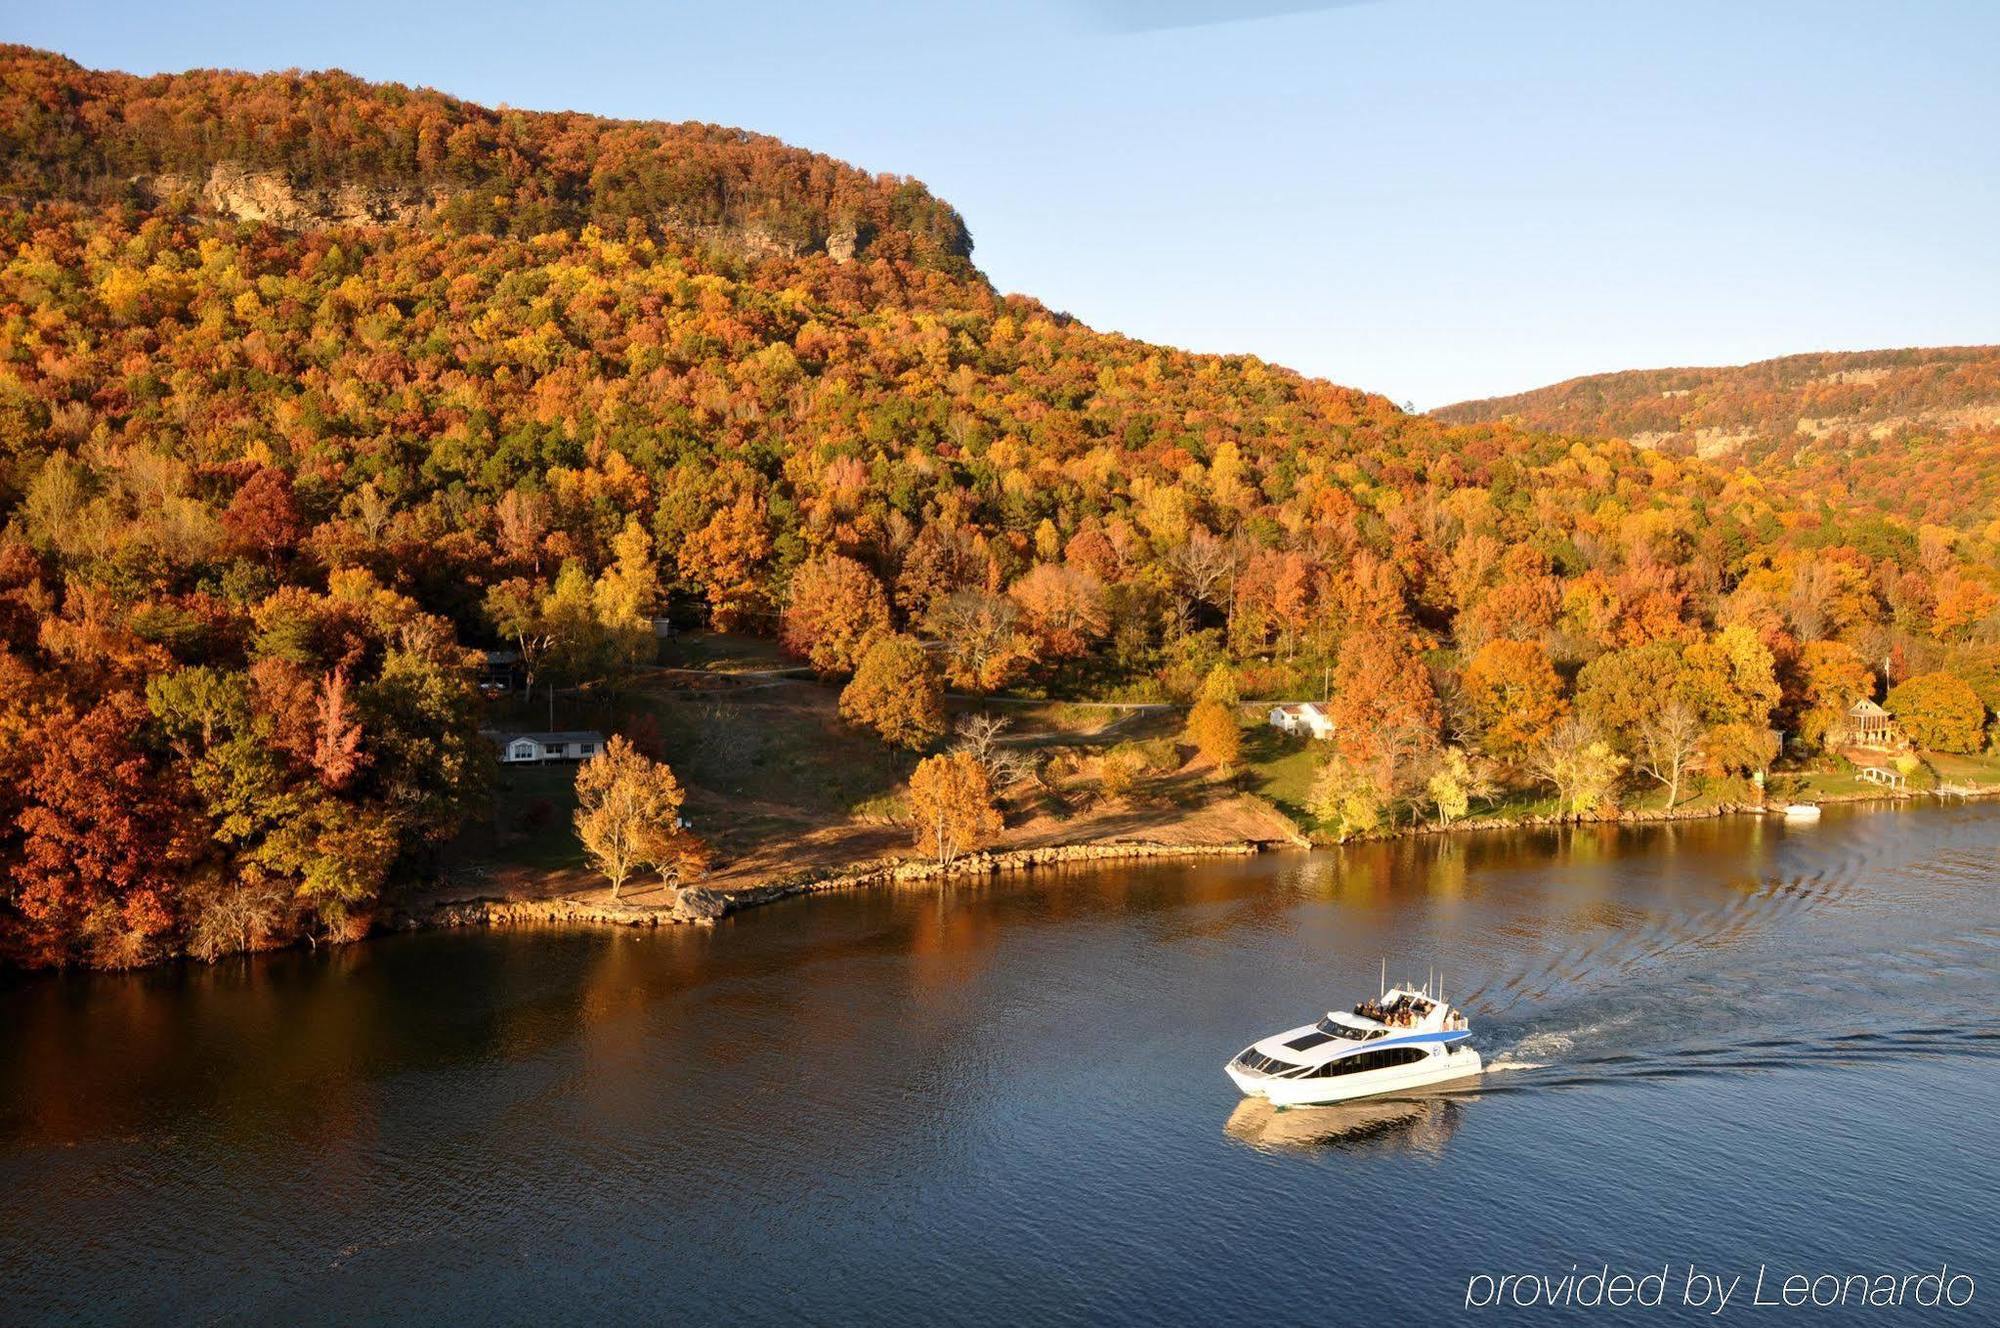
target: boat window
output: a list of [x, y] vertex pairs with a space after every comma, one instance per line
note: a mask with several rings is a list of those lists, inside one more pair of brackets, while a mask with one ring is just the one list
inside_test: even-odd
[[1319, 1031], [1332, 1037], [1337, 1037], [1355, 1040], [1364, 1040], [1370, 1037], [1380, 1035], [1387, 1030], [1370, 1031], [1338, 1023], [1329, 1018], [1322, 1017], [1315, 1026]]
[[1426, 1058], [1427, 1054], [1423, 1049], [1414, 1047], [1397, 1047], [1357, 1053], [1339, 1058], [1314, 1069], [1308, 1077], [1328, 1077], [1396, 1067], [1415, 1063]]
[[1301, 1069], [1299, 1065], [1262, 1054], [1252, 1049], [1246, 1049], [1237, 1057], [1237, 1063], [1250, 1070], [1269, 1075], [1283, 1075]]

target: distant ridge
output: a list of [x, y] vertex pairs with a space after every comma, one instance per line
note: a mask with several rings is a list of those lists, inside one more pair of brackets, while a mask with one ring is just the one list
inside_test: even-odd
[[1730, 459], [1806, 498], [1843, 508], [1859, 503], [1912, 520], [1961, 527], [1984, 527], [2000, 514], [2000, 345], [1799, 354], [1740, 366], [1641, 370], [1585, 376], [1515, 395], [1457, 403], [1432, 411], [1433, 417], [1453, 425], [1508, 423], [1527, 430], [1624, 439], [1675, 454]]
[[1775, 443], [1799, 435], [1821, 437], [1858, 432], [1881, 434], [1926, 422], [1946, 427], [2000, 424], [2000, 345], [1800, 354], [1738, 366], [1636, 370], [1584, 376], [1518, 394], [1451, 404], [1431, 413], [1450, 423], [1511, 422], [1530, 429], [1619, 437], [1655, 445], [1683, 445], [1712, 456], [1758, 441]]
[[526, 236], [594, 224], [621, 234], [629, 223], [671, 230], [747, 256], [891, 258], [971, 276], [971, 237], [958, 213], [914, 180], [870, 173], [767, 136], [709, 124], [624, 121], [581, 114], [489, 109], [430, 90], [367, 82], [338, 71], [259, 74], [209, 70], [148, 77], [91, 70], [52, 52], [0, 45], [0, 191], [25, 201], [180, 203], [297, 229], [336, 224], [432, 220], [457, 230]]

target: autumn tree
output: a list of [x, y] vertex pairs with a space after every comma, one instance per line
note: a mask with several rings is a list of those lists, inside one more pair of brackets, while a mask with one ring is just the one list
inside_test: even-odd
[[1191, 708], [1183, 732], [1184, 741], [1194, 747], [1201, 759], [1213, 765], [1219, 773], [1227, 775], [1240, 760], [1242, 741], [1242, 731], [1235, 707], [1218, 700], [1202, 699]]
[[905, 634], [879, 635], [862, 658], [851, 681], [841, 691], [838, 711], [850, 723], [874, 729], [888, 744], [919, 751], [945, 732], [942, 683], [923, 643]]
[[1467, 814], [1473, 802], [1491, 797], [1497, 788], [1490, 762], [1454, 745], [1443, 750], [1425, 785], [1440, 824], [1447, 826]]
[[1884, 704], [1906, 735], [1920, 748], [1953, 753], [1970, 753], [1981, 749], [1986, 710], [1972, 687], [1961, 678], [1940, 671], [1911, 677], [1890, 690]]
[[1463, 698], [1486, 751], [1498, 758], [1515, 761], [1568, 712], [1560, 680], [1540, 643], [1495, 638], [1478, 649], [1467, 664], [1462, 678]]
[[711, 608], [711, 621], [717, 630], [730, 631], [746, 627], [766, 603], [759, 578], [772, 552], [767, 505], [753, 492], [745, 491], [715, 513], [707, 523], [687, 537], [677, 553], [680, 574], [702, 589]]
[[239, 487], [221, 518], [221, 526], [244, 553], [272, 561], [295, 549], [305, 528], [297, 506], [290, 477], [276, 467], [261, 466]]
[[658, 575], [649, 535], [635, 518], [629, 518], [612, 544], [613, 559], [591, 586], [591, 601], [595, 631], [603, 652], [602, 668], [611, 673], [623, 673], [651, 661], [657, 646], [652, 621], [659, 597]]
[[1860, 699], [1872, 699], [1875, 683], [1873, 674], [1850, 645], [1837, 641], [1812, 641], [1802, 647], [1791, 675], [1795, 678], [1791, 699], [1796, 731], [1801, 741], [1814, 748], [1823, 746], [1830, 734], [1841, 728], [1852, 705]]
[[1110, 627], [1109, 609], [1104, 587], [1095, 575], [1078, 567], [1041, 562], [1015, 583], [1008, 593], [1024, 612], [1027, 629], [1038, 641], [1038, 654], [1045, 659], [1070, 659], [1084, 654]]
[[967, 531], [935, 521], [922, 527], [908, 551], [896, 581], [896, 601], [911, 621], [922, 621], [951, 594], [981, 587], [985, 560], [973, 546]]
[[906, 796], [916, 828], [917, 849], [944, 867], [999, 833], [1002, 824], [985, 771], [969, 753], [956, 752], [925, 758], [911, 775]]
[[1406, 628], [1393, 628], [1352, 633], [1342, 653], [1333, 677], [1334, 697], [1327, 709], [1341, 754], [1348, 762], [1373, 769], [1375, 783], [1385, 799], [1398, 797], [1418, 760], [1436, 749], [1442, 713], [1430, 676]]
[[1321, 823], [1332, 827], [1337, 838], [1343, 841], [1355, 835], [1371, 833], [1382, 824], [1386, 801], [1377, 770], [1353, 761], [1336, 750], [1328, 754], [1318, 767], [1306, 803], [1307, 810]]
[[590, 861], [610, 881], [612, 899], [617, 900], [626, 882], [642, 864], [679, 861], [666, 846], [674, 845], [684, 793], [669, 767], [641, 755], [623, 736], [612, 736], [603, 750], [579, 767], [575, 782], [577, 808], [573, 818], [576, 832]]
[[1528, 753], [1528, 765], [1538, 779], [1555, 789], [1559, 816], [1574, 820], [1600, 809], [1612, 796], [1627, 761], [1618, 755], [1590, 721], [1572, 716], [1555, 724]]
[[1234, 709], [1240, 705], [1240, 693], [1235, 672], [1229, 665], [1224, 663], [1213, 666], [1205, 676], [1196, 698], [1197, 702], [1213, 702]]
[[948, 680], [955, 686], [978, 693], [989, 693], [1004, 686], [1036, 659], [1031, 637], [1023, 630], [1019, 608], [1012, 599], [979, 591], [961, 591], [949, 595], [935, 604], [925, 622], [925, 630], [942, 644]]
[[202, 836], [186, 815], [184, 794], [160, 774], [138, 740], [145, 707], [129, 694], [114, 694], [79, 716], [52, 716], [26, 788], [26, 806], [19, 819], [20, 855], [12, 867], [16, 906], [26, 921], [30, 943], [48, 963], [84, 958], [101, 965], [123, 967], [146, 961], [174, 925], [177, 876], [198, 857]]
[[488, 587], [481, 608], [486, 621], [502, 638], [512, 641], [520, 658], [526, 690], [532, 695], [546, 651], [555, 644], [555, 625], [545, 618], [543, 610], [548, 591], [546, 585], [525, 577], [513, 577]]
[[788, 651], [809, 661], [815, 670], [824, 675], [852, 674], [876, 637], [890, 629], [889, 605], [879, 581], [860, 562], [829, 552], [802, 564], [793, 574], [782, 620], [781, 640]]
[[1659, 782], [1667, 791], [1667, 809], [1672, 810], [1678, 803], [1685, 775], [1701, 751], [1705, 728], [1699, 713], [1691, 703], [1679, 697], [1669, 697], [1656, 709], [1641, 717], [1636, 727], [1633, 766], [1640, 773]]

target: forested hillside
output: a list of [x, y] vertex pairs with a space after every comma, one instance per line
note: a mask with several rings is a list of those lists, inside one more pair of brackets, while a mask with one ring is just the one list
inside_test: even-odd
[[[654, 613], [776, 636], [829, 677], [844, 677], [886, 642], [881, 669], [937, 670], [963, 691], [1188, 699], [1221, 665], [1243, 695], [1332, 695], [1340, 736], [1325, 777], [1329, 813], [1356, 827], [1436, 811], [1479, 770], [1552, 782], [1573, 814], [1601, 806], [1659, 755], [1648, 718], [1670, 697], [1688, 719], [1687, 774], [1733, 779], [1771, 761], [1773, 727], [1817, 736], [1848, 701], [1942, 667], [1994, 694], [1995, 532], [1985, 521], [1928, 524], [1795, 493], [1781, 473], [1634, 446], [1403, 414], [1383, 399], [1241, 357], [1197, 355], [1096, 332], [947, 262], [934, 201], [902, 247], [879, 242], [848, 263], [805, 248], [751, 259], [661, 228], [607, 224], [638, 212], [550, 184], [562, 144], [642, 144], [657, 164], [693, 143], [730, 162], [747, 141], [576, 117], [524, 118], [329, 76], [124, 78], [17, 51], [10, 55], [7, 177], [27, 196], [0, 216], [0, 824], [6, 952], [27, 963], [118, 963], [356, 932], [480, 807], [491, 764], [467, 649], [511, 643], [542, 686], [612, 685], [649, 659]], [[550, 207], [533, 223], [274, 227], [118, 192], [109, 180], [243, 153], [306, 174], [368, 169], [495, 173]], [[887, 237], [903, 193], [832, 165], [747, 206], [877, 207]], [[749, 139], [765, 163], [823, 160]]]
[[581, 115], [489, 110], [427, 90], [367, 83], [339, 72], [263, 74], [211, 70], [146, 78], [85, 69], [61, 57], [18, 46], [0, 46], [0, 191], [21, 200], [200, 202], [252, 216], [319, 221], [424, 218], [455, 229], [523, 236], [592, 223], [623, 236], [628, 225], [679, 230], [753, 251], [875, 255], [969, 274], [970, 238], [956, 212], [913, 181], [874, 175], [761, 135], [715, 125], [639, 123]]
[[2000, 347], [1939, 348], [1797, 355], [1738, 367], [1647, 370], [1588, 376], [1512, 396], [1460, 403], [1433, 412], [1453, 424], [1507, 420], [1525, 428], [1624, 438], [1678, 454], [1725, 455], [1780, 480], [1790, 492], [1836, 504], [1857, 502], [1914, 520], [1964, 524], [1991, 521], [2000, 497]]

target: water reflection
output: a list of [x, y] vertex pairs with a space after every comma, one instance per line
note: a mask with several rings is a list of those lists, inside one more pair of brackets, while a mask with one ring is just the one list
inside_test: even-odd
[[[1549, 1231], [1640, 1246], [1695, 1229], [1758, 1251], [1801, 1252], [1767, 1224], [1773, 1195], [1795, 1197], [1794, 1225], [1848, 1240], [1935, 1228], [1976, 1239], [2000, 1179], [1962, 1124], [1990, 1113], [2000, 994], [1999, 806], [1902, 814], [1829, 812], [1810, 833], [1746, 820], [1439, 837], [1225, 862], [1164, 863], [794, 901], [701, 930], [423, 934], [342, 950], [136, 974], [36, 977], [0, 989], [0, 1321], [454, 1321], [500, 1303], [519, 1321], [627, 1320], [641, 1304], [670, 1321], [1113, 1322], [1296, 1318], [1300, 1247], [1268, 1232], [1333, 1233], [1363, 1219], [1442, 1222], [1456, 1249], [1516, 1266], [1578, 1255]], [[1372, 991], [1382, 956], [1394, 972], [1441, 968], [1493, 1071], [1475, 1089], [1278, 1112], [1237, 1098], [1217, 1067], [1251, 1036]], [[1451, 1306], [1411, 1303], [1450, 1281], [1426, 1245], [1314, 1288], [1358, 1322], [1439, 1319]], [[1260, 1232], [1216, 1255], [1214, 1232]]]
[[1418, 1154], [1437, 1159], [1460, 1127], [1467, 1104], [1478, 1101], [1478, 1094], [1462, 1092], [1373, 1099], [1315, 1107], [1275, 1108], [1261, 1099], [1244, 1098], [1225, 1121], [1224, 1132], [1235, 1141], [1263, 1151], [1330, 1149], [1349, 1154]]

